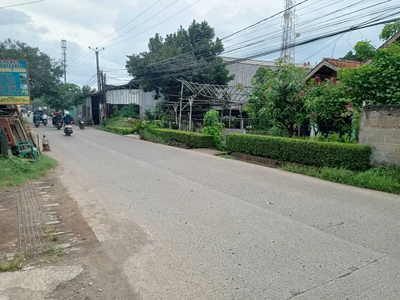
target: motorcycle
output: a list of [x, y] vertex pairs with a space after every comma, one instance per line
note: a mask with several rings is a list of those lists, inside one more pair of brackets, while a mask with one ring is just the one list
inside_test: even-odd
[[37, 129], [40, 125], [40, 120], [39, 122], [38, 120], [34, 122], [34, 125]]
[[42, 122], [44, 126], [46, 126], [48, 122], [48, 120], [46, 119], [42, 119]]
[[62, 128], [63, 122], [62, 121], [58, 121], [55, 126], [57, 129], [58, 130], [60, 130]]
[[66, 136], [70, 136], [73, 132], [72, 125], [65, 125], [64, 130], [64, 132]]
[[80, 120], [79, 118], [79, 128], [83, 130], [85, 126], [85, 121], [82, 117]]

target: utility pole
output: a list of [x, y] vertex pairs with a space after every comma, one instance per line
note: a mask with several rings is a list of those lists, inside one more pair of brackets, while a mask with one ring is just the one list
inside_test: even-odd
[[67, 52], [66, 54], [67, 46], [67, 41], [64, 39], [62, 39], [61, 42], [62, 55], [63, 61], [64, 80], [64, 84], [66, 84], [66, 66], [67, 58], [66, 60]]
[[182, 113], [182, 108], [183, 92], [183, 82], [181, 82], [181, 86], [180, 99], [180, 110], [179, 121], [179, 125], [178, 129], [181, 130]]
[[94, 51], [96, 55], [96, 64], [97, 74], [98, 90], [100, 93], [101, 89], [101, 77], [99, 63], [99, 53], [101, 50], [105, 50], [105, 48], [104, 47], [99, 49], [100, 48], [91, 48], [89, 45], [89, 49]]
[[283, 17], [283, 28], [282, 41], [281, 58], [283, 64], [288, 63], [295, 63], [295, 46], [294, 48], [296, 36], [295, 27], [296, 20], [295, 9], [295, 0], [284, 0], [285, 4], [285, 11]]

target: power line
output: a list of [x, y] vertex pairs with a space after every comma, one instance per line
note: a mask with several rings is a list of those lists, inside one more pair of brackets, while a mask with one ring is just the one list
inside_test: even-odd
[[[389, 19], [359, 26], [359, 25], [329, 33], [330, 34], [319, 35], [297, 43], [296, 45], [289, 45], [289, 47], [299, 46], [306, 45], [311, 43], [340, 35], [344, 33], [351, 32], [357, 30], [364, 29], [381, 25], [392, 22], [399, 21], [400, 17], [396, 17], [398, 18]], [[190, 70], [183, 72], [172, 73], [167, 70], [169, 74], [154, 78], [153, 80], [157, 79], [168, 78], [174, 78], [178, 79], [180, 76], [184, 76], [188, 74], [196, 75], [201, 71], [214, 68], [216, 66], [208, 65], [194, 70]], [[237, 63], [244, 61], [253, 59], [267, 55], [280, 52], [282, 47], [278, 47], [267, 51], [257, 53], [244, 58], [240, 58], [224, 64], [225, 66]], [[134, 79], [132, 81], [140, 81]]]
[[80, 68], [84, 65], [88, 63], [94, 56], [95, 58], [95, 54], [94, 54], [91, 56], [81, 64], [77, 67], [72, 70], [69, 70], [69, 74], [70, 73]]
[[112, 33], [108, 35], [102, 39], [93, 44], [92, 45], [92, 46], [99, 43], [104, 40], [116, 33], [120, 30], [122, 29], [137, 19], [145, 13], [152, 8], [157, 4], [163, 0], [159, 0], [157, 1], [141, 13], [122, 26], [117, 29]]
[[[347, 14], [343, 14], [339, 17], [334, 17], [325, 21], [320, 19], [327, 16], [331, 16], [331, 12], [319, 18], [312, 19], [311, 21], [307, 20], [302, 25], [307, 25], [317, 20], [321, 21], [313, 25], [315, 29], [319, 31], [325, 27], [329, 28], [335, 25], [339, 25], [343, 24], [345, 20], [339, 19], [366, 9], [392, 1], [392, 0], [384, 1], [377, 4], [353, 11]], [[238, 47], [228, 51], [224, 50], [223, 54], [235, 52], [267, 41], [271, 44], [271, 34], [267, 34], [265, 39], [256, 41], [256, 42], [240, 47]], [[192, 53], [191, 50], [187, 52], [161, 61], [149, 64], [148, 66], [160, 66], [169, 62], [179, 57]], [[336, 10], [335, 13], [342, 13], [343, 10], [346, 10], [354, 6], [354, 3], [341, 9]], [[197, 57], [202, 57], [213, 56], [212, 54], [204, 54]], [[336, 22], [328, 24], [325, 23], [330, 20], [336, 20]], [[347, 18], [347, 22], [354, 20], [353, 16], [352, 18]], [[392, 10], [395, 6], [393, 7], [385, 8], [385, 10]], [[377, 13], [374, 12], [363, 16], [369, 16]], [[272, 38], [278, 38], [282, 35], [278, 34]], [[244, 41], [237, 44], [238, 45], [248, 42], [248, 41]], [[361, 4], [362, 1], [359, 1], [355, 4]], [[315, 30], [312, 28], [305, 32]], [[321, 24], [325, 25], [322, 27], [319, 25]], [[249, 41], [258, 39], [254, 38]], [[297, 28], [303, 28], [301, 26]], [[233, 45], [227, 48], [233, 47]], [[322, 8], [316, 9], [318, 10]], [[185, 63], [185, 61], [182, 62]]]
[[110, 43], [122, 37], [136, 29], [142, 25], [146, 23], [152, 19], [165, 11], [179, 1], [180, 0], [176, 0], [163, 9], [146, 20], [135, 27], [127, 31], [121, 35], [115, 38], [108, 42]]
[[136, 35], [130, 37], [126, 39], [113, 44], [107, 45], [107, 47], [110, 47], [124, 42], [140, 35], [162, 24], [176, 16], [190, 8], [202, 0], [197, 0], [197, 1], [190, 5], [173, 15], [166, 19], [162, 21], [142, 32]]
[[10, 5], [2, 7], [0, 7], [0, 9], [4, 9], [13, 7], [17, 7], [25, 5], [35, 4], [36, 3], [43, 2], [46, 0], [38, 0], [36, 1], [27, 2], [16, 4]]

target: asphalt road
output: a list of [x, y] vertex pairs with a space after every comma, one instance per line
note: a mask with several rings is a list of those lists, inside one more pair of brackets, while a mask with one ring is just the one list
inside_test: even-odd
[[58, 159], [63, 169], [62, 182], [81, 207], [83, 214], [101, 242], [104, 250], [128, 281], [134, 294], [145, 300], [150, 299], [192, 300], [197, 299], [319, 299], [400, 299], [400, 196], [336, 184], [278, 170], [120, 136], [88, 128], [84, 130], [75, 129], [71, 138], [51, 126], [41, 127], [35, 132], [47, 135], [52, 149], [51, 156]]

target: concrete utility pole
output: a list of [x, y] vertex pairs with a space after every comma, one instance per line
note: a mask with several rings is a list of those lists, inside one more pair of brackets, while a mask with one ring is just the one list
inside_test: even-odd
[[179, 125], [178, 129], [181, 130], [182, 113], [182, 108], [183, 92], [183, 81], [181, 84], [180, 100], [180, 108], [179, 121]]
[[66, 54], [67, 46], [67, 41], [64, 39], [61, 40], [61, 45], [63, 61], [64, 80], [64, 84], [66, 84], [66, 68], [67, 58], [66, 60], [67, 52]]
[[294, 0], [284, 0], [285, 4], [285, 11], [283, 16], [284, 20], [283, 27], [282, 42], [282, 46], [281, 55], [282, 63], [295, 63], [295, 41], [296, 37], [295, 26], [296, 21], [295, 8], [294, 6], [296, 1]]
[[100, 93], [101, 89], [101, 77], [99, 63], [99, 53], [101, 50], [105, 50], [105, 48], [104, 47], [99, 49], [100, 48], [91, 48], [89, 45], [89, 49], [94, 51], [96, 55], [96, 60], [97, 76], [98, 90]]

